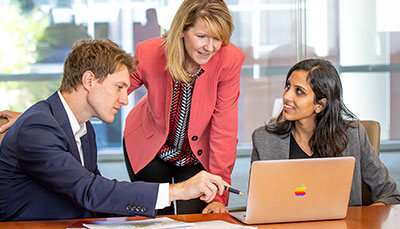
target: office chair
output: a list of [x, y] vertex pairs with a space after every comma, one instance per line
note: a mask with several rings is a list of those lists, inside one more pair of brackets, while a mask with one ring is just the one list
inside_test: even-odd
[[[370, 143], [379, 157], [380, 134], [380, 126], [379, 122], [370, 120], [360, 120], [359, 122], [363, 125], [367, 133]], [[363, 182], [362, 183], [362, 205], [369, 205], [373, 203], [372, 200], [372, 195], [371, 191], [367, 185]]]
[[[8, 119], [3, 117], [0, 117], [0, 126], [8, 122]], [[4, 136], [5, 132], [4, 133], [0, 133], [0, 144]]]

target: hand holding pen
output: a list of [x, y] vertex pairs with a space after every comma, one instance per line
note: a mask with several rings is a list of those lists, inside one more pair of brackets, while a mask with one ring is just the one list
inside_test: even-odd
[[224, 189], [232, 193], [234, 193], [240, 195], [246, 195], [244, 193], [238, 190], [231, 187], [224, 186]]

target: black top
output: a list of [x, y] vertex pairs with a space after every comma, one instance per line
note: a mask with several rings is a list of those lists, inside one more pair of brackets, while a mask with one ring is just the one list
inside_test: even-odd
[[299, 159], [314, 158], [316, 154], [314, 154], [311, 156], [307, 155], [300, 147], [297, 143], [293, 135], [291, 133], [290, 135], [290, 142], [289, 155], [289, 159]]

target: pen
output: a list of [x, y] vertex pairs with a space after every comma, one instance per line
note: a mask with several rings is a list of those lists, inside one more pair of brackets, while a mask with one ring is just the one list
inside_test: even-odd
[[244, 193], [236, 189], [229, 187], [225, 186], [225, 190], [226, 190], [233, 193], [240, 195], [246, 195]]

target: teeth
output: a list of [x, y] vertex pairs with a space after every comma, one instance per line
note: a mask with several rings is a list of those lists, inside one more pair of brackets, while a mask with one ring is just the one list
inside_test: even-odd
[[294, 107], [284, 104], [284, 107], [289, 109], [293, 109]]

